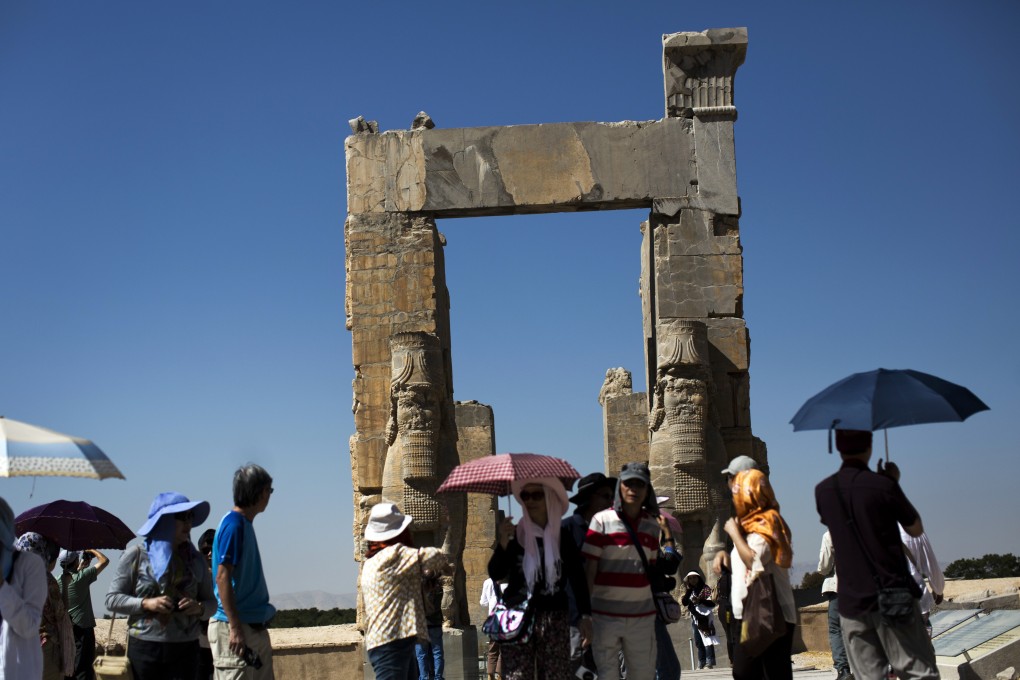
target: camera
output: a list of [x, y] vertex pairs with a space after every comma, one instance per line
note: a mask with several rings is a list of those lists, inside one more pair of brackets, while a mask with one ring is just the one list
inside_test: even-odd
[[578, 668], [575, 674], [579, 680], [597, 680], [597, 673], [593, 670], [586, 667], [583, 665]]
[[250, 666], [257, 670], [261, 669], [263, 664], [257, 653], [249, 647], [246, 647], [243, 655], [243, 659], [246, 665]]

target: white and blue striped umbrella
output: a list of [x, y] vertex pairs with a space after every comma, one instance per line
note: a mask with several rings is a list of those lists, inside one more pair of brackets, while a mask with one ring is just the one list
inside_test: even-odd
[[123, 475], [105, 453], [89, 440], [70, 436], [0, 416], [0, 477], [27, 476], [58, 476], [92, 478], [96, 479], [115, 478], [125, 479]]

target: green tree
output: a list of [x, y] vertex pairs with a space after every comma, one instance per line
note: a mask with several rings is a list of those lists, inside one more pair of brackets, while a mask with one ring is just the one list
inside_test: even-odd
[[295, 609], [278, 611], [271, 624], [271, 628], [295, 628], [334, 625], [356, 623], [356, 610], [335, 608], [328, 610], [320, 610], [314, 607], [307, 609]]
[[944, 574], [947, 578], [978, 579], [999, 578], [1020, 576], [1020, 558], [1010, 553], [1005, 554], [987, 554], [979, 558], [968, 558], [955, 560], [946, 567]]
[[804, 589], [820, 588], [826, 576], [818, 572], [809, 571], [805, 573], [799, 588]]

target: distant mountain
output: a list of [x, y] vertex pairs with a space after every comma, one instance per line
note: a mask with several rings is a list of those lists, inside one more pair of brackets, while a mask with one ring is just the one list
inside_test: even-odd
[[328, 610], [336, 608], [344, 609], [355, 608], [357, 595], [353, 593], [337, 594], [317, 590], [315, 591], [303, 591], [291, 593], [276, 594], [271, 597], [271, 602], [278, 610], [305, 609], [315, 608], [321, 610]]

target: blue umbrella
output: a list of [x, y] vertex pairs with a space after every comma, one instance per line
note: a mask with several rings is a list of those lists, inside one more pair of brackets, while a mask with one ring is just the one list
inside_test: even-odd
[[796, 431], [815, 429], [839, 429], [872, 431], [900, 426], [936, 422], [960, 422], [977, 412], [990, 408], [968, 389], [934, 376], [917, 371], [879, 369], [874, 371], [853, 374], [831, 385], [807, 401], [790, 421]]

